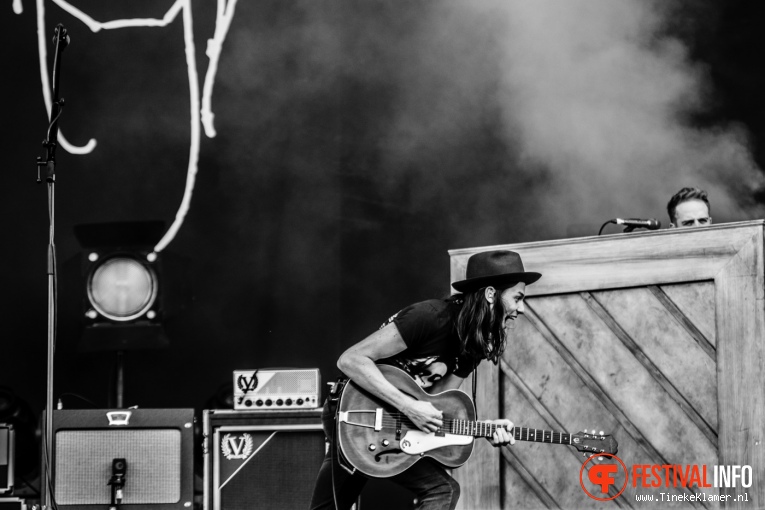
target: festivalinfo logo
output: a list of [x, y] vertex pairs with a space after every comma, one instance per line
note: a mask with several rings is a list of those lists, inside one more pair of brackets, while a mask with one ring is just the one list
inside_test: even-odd
[[[711, 466], [694, 464], [687, 465], [669, 464], [633, 464], [630, 470], [616, 454], [594, 454], [584, 462], [580, 470], [580, 483], [585, 493], [593, 499], [601, 501], [613, 500], [622, 494], [630, 481], [633, 488], [655, 489], [662, 488], [685, 488], [693, 490], [712, 488], [734, 488], [739, 487], [748, 488], [752, 486], [752, 467], [748, 465], [715, 465]], [[729, 494], [708, 494], [704, 492], [688, 494], [671, 494], [661, 492], [654, 499], [653, 494], [636, 495], [636, 501], [733, 501], [734, 496]], [[612, 464], [596, 464], [593, 460], [605, 457], [611, 458], [616, 462]], [[616, 477], [620, 469], [624, 472], [624, 481], [620, 487], [616, 487]], [[737, 501], [748, 501], [748, 495], [744, 493], [735, 497]], [[618, 491], [612, 495], [611, 485]], [[593, 462], [587, 471], [586, 467], [589, 462]]]

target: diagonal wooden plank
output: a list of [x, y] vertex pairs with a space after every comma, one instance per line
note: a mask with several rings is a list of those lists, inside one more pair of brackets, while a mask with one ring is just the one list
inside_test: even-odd
[[[701, 415], [714, 431], [718, 432], [717, 380], [717, 363], [707, 355], [654, 295], [645, 287], [592, 292], [593, 296], [663, 374], [685, 398], [697, 413]], [[651, 382], [665, 397], [688, 424], [684, 426], [696, 427], [681, 409], [648, 372], [615, 336], [614, 332], [609, 329], [612, 340], [619, 344], [619, 348], [632, 357], [634, 363], [651, 378]], [[585, 304], [589, 315], [603, 327], [608, 328], [589, 306]]]
[[546, 325], [539, 315], [535, 312], [530, 303], [526, 301], [526, 310], [525, 315], [568, 365], [584, 384], [617, 420], [628, 433], [635, 439], [636, 443], [646, 449], [655, 463], [664, 464], [670, 464], [667, 460], [633, 424], [620, 408], [581, 365], [572, 354]]
[[[557, 430], [570, 432], [543, 403], [539, 401], [531, 390], [507, 362], [500, 360], [500, 369], [503, 375], [507, 378], [530, 405], [542, 418], [548, 428]], [[625, 498], [617, 498], [613, 500], [620, 508], [632, 508], [632, 505]], [[577, 463], [582, 463], [577, 450], [569, 447], [568, 450], [576, 460]], [[609, 489], [609, 494], [614, 497], [619, 491], [612, 485]]]
[[717, 338], [715, 312], [715, 300], [716, 290], [714, 279], [697, 281], [658, 285], [659, 287], [677, 307], [702, 333], [712, 346], [717, 350]]
[[549, 493], [526, 468], [522, 462], [510, 448], [504, 447], [501, 452], [502, 456], [507, 463], [521, 478], [538, 499], [542, 502], [545, 507], [549, 509], [556, 509], [560, 510], [562, 508]]
[[583, 292], [579, 294], [592, 310], [646, 369], [698, 428], [716, 449], [718, 445], [718, 439], [717, 432], [711, 426], [697, 411], [648, 357], [637, 344], [607, 311], [594, 295], [588, 292]]
[[[546, 502], [542, 501], [534, 491], [530, 490], [520, 471], [516, 469], [507, 462], [498, 448], [498, 453], [499, 463], [497, 471], [499, 475], [500, 483], [500, 499], [496, 510], [502, 510], [508, 508], [520, 508], [528, 510], [542, 510], [550, 507]], [[485, 508], [472, 502], [470, 506], [465, 505], [465, 510], [473, 510]], [[461, 494], [460, 501], [464, 499], [464, 493]]]
[[[595, 397], [617, 421], [637, 445], [645, 451], [652, 463], [662, 465], [671, 463], [633, 423], [622, 410], [594, 379], [548, 326], [542, 318], [534, 309], [534, 305], [527, 301], [526, 306], [525, 316], [549, 344]], [[692, 506], [701, 506], [711, 508], [715, 506], [703, 500], [699, 502], [693, 502]], [[683, 490], [691, 495], [693, 492], [689, 487]]]
[[655, 285], [648, 285], [648, 289], [677, 321], [683, 327], [702, 349], [711, 359], [716, 361], [717, 355], [715, 346], [710, 341], [680, 309], [664, 291], [659, 287]]

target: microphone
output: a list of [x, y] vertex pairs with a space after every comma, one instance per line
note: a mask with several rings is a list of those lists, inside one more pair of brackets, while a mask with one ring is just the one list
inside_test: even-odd
[[656, 230], [661, 228], [661, 222], [653, 218], [649, 219], [627, 218], [616, 218], [610, 221], [614, 222], [613, 223], [627, 226], [633, 228], [645, 228], [649, 230]]
[[62, 24], [58, 24], [54, 30], [53, 44], [56, 44], [57, 42], [60, 43], [60, 52], [70, 44], [70, 38], [66, 30]]

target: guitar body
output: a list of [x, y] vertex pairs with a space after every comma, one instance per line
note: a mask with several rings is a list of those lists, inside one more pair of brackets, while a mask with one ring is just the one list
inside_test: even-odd
[[[474, 437], [445, 433], [426, 433], [419, 430], [400, 412], [356, 385], [353, 381], [349, 381], [344, 390], [338, 406], [337, 440], [342, 452], [351, 465], [359, 471], [371, 477], [388, 477], [401, 473], [423, 457], [431, 457], [450, 469], [465, 464], [472, 452]], [[388, 381], [403, 392], [418, 400], [428, 401], [444, 413], [444, 420], [475, 420], [475, 409], [469, 396], [459, 390], [450, 390], [432, 395], [427, 393], [404, 371], [393, 366], [382, 365], [378, 367]]]

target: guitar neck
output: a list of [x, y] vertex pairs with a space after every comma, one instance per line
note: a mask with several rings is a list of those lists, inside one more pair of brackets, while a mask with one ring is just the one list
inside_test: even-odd
[[[536, 429], [524, 427], [513, 427], [510, 431], [515, 440], [560, 444], [572, 444], [572, 438], [571, 434], [541, 429]], [[460, 435], [467, 435], [475, 437], [491, 437], [500, 425], [478, 421], [458, 420], [452, 420], [448, 428], [449, 433]]]

